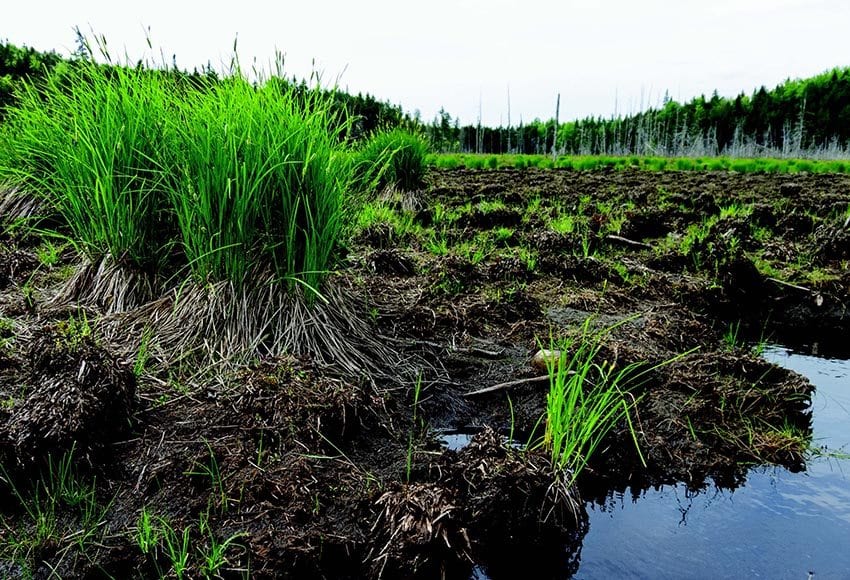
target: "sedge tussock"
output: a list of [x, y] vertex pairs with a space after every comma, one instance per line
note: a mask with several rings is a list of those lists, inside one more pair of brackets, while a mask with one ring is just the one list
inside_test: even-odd
[[320, 300], [311, 300], [300, 290], [293, 291], [274, 281], [273, 275], [268, 274], [264, 283], [237, 286], [225, 281], [202, 286], [191, 282], [161, 298], [129, 312], [119, 313], [104, 319], [104, 333], [118, 342], [126, 341], [125, 336], [141, 336], [146, 331], [152, 338], [152, 345], [169, 360], [197, 357], [210, 361], [246, 362], [257, 357], [273, 357], [285, 355], [308, 356], [318, 364], [332, 367], [349, 376], [396, 378], [404, 373], [405, 363], [384, 338], [379, 336], [361, 313], [360, 303], [343, 289], [329, 284]]
[[27, 193], [22, 189], [15, 187], [10, 187], [7, 189], [0, 188], [0, 228], [6, 228], [13, 227], [19, 224], [30, 225], [42, 214], [44, 209], [42, 204], [36, 196]]
[[80, 304], [97, 306], [106, 315], [129, 311], [150, 301], [157, 294], [151, 276], [128, 264], [117, 262], [110, 256], [106, 256], [95, 262], [85, 261], [75, 269], [72, 275], [48, 301], [48, 307], [62, 308], [70, 304]]
[[[386, 369], [396, 358], [356, 312], [353, 302], [326, 282], [340, 264], [344, 241], [351, 232], [361, 193], [357, 160], [346, 137], [355, 120], [336, 104], [336, 90], [290, 82], [279, 76], [251, 80], [236, 66], [227, 77], [185, 75], [168, 67], [157, 69], [112, 63], [103, 41], [99, 46], [108, 64], [80, 58], [38, 83], [24, 83], [0, 130], [0, 180], [32, 195], [62, 222], [53, 233], [70, 239], [86, 261], [53, 300], [53, 305], [71, 304], [100, 307], [108, 317], [140, 327], [117, 332], [136, 337], [147, 327], [169, 359], [200, 353], [214, 358], [304, 353], [321, 362], [334, 363], [353, 375]], [[380, 146], [381, 156], [424, 171], [421, 137], [398, 140]], [[189, 278], [181, 288], [173, 289], [178, 276]]]
[[52, 213], [62, 218], [56, 234], [69, 236], [89, 263], [112, 260], [161, 277], [188, 270], [197, 283], [259, 284], [245, 276], [249, 272], [273, 270], [278, 281], [293, 291], [300, 283], [318, 290], [339, 262], [341, 241], [349, 232], [354, 206], [354, 161], [344, 136], [354, 120], [334, 105], [334, 90], [299, 85], [274, 77], [251, 83], [238, 68], [224, 79], [204, 78], [188, 80], [175, 71], [149, 70], [142, 66], [103, 65], [83, 58], [37, 83], [22, 83], [16, 105], [0, 128], [0, 179], [35, 196]]

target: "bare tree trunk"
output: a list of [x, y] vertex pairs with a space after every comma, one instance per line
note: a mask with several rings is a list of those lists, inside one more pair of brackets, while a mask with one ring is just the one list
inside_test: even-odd
[[511, 117], [510, 94], [510, 87], [508, 84], [507, 91], [507, 153], [510, 154], [511, 152]]
[[796, 142], [796, 147], [795, 156], [801, 157], [803, 153], [804, 127], [804, 117], [806, 105], [806, 100], [805, 96], [801, 105], [801, 106], [795, 138]]
[[557, 97], [554, 130], [552, 150], [553, 161], [557, 156], [557, 138], [559, 119], [560, 93], [558, 93]]
[[476, 132], [476, 153], [482, 153], [483, 143], [483, 137], [481, 124], [482, 120], [482, 97], [480, 91], [479, 96], [479, 111], [477, 127]]

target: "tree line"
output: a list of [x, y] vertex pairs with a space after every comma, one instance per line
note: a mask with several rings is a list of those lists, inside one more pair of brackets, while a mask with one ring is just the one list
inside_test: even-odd
[[580, 155], [618, 155], [705, 156], [712, 155], [757, 156], [763, 155], [796, 156], [817, 155], [846, 157], [850, 148], [850, 68], [837, 68], [807, 79], [788, 80], [769, 91], [763, 86], [750, 95], [742, 93], [733, 98], [720, 97], [716, 92], [709, 98], [700, 96], [682, 104], [665, 96], [661, 106], [631, 115], [607, 118], [591, 117], [558, 124], [556, 133], [554, 120], [539, 120], [511, 127], [489, 127], [460, 123], [443, 110], [425, 127], [434, 145], [440, 151], [491, 153], [518, 153], [531, 154], [552, 153]]
[[0, 118], [2, 118], [3, 110], [14, 102], [14, 88], [17, 82], [26, 78], [37, 78], [42, 76], [62, 62], [63, 58], [54, 52], [41, 52], [29, 47], [21, 47], [5, 42], [0, 44]]
[[[369, 94], [353, 95], [340, 90], [334, 90], [334, 98], [343, 113], [358, 118], [349, 137], [356, 140], [382, 129], [390, 129], [400, 126], [425, 132], [436, 151], [451, 152], [598, 155], [708, 156], [713, 155], [750, 156], [802, 156], [847, 157], [850, 153], [850, 67], [834, 69], [807, 79], [788, 80], [771, 90], [761, 87], [750, 95], [742, 93], [733, 98], [721, 97], [715, 92], [709, 99], [702, 95], [682, 104], [666, 96], [661, 105], [635, 114], [608, 118], [592, 117], [556, 124], [554, 119], [533, 121], [509, 127], [492, 127], [462, 124], [442, 108], [430, 123], [405, 113], [401, 106], [384, 102]], [[14, 86], [23, 79], [37, 80], [58, 67], [73, 66], [74, 60], [89, 57], [81, 43], [75, 55], [66, 59], [54, 52], [45, 52], [0, 41], [0, 121], [5, 108], [14, 104]], [[176, 65], [165, 73], [179, 75], [199, 86], [220, 79], [209, 66], [189, 73], [178, 70]], [[293, 78], [289, 82], [306, 85], [306, 81]]]

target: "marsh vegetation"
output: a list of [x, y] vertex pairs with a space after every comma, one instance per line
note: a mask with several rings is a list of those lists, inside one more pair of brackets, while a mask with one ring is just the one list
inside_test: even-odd
[[[468, 576], [474, 565], [511, 574], [505, 554], [531, 549], [554, 577], [576, 572], [591, 502], [627, 485], [637, 489], [677, 482], [692, 489], [741, 486], [751, 466], [768, 464], [803, 470], [812, 450], [810, 382], [761, 358], [766, 336], [847, 333], [850, 184], [844, 166], [799, 162], [740, 161], [680, 160], [564, 158], [545, 170], [535, 157], [435, 158], [429, 169], [424, 135], [390, 128], [363, 139], [357, 117], [342, 114], [334, 90], [282, 82], [278, 76], [249, 83], [237, 68], [226, 78], [180, 76], [141, 67], [104, 66], [85, 60], [20, 89], [0, 126], [0, 467], [0, 572], [11, 577], [351, 577]], [[458, 431], [471, 435], [463, 448], [446, 449], [438, 435]], [[541, 346], [556, 353], [541, 370], [530, 363]]]

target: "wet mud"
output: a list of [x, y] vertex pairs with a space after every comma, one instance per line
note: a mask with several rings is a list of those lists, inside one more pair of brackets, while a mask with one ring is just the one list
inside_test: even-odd
[[[352, 238], [347, 266], [333, 278], [346, 286], [376, 334], [408, 361], [397, 381], [352, 376], [304, 357], [257, 357], [250, 365], [205, 368], [180, 360], [147, 364], [137, 336], [102, 335], [96, 311], [54, 306], [49, 302], [75, 258], [69, 251], [49, 265], [39, 256], [40, 238], [17, 231], [4, 234], [0, 251], [0, 497], [0, 569], [6, 576], [117, 578], [174, 576], [174, 561], [162, 539], [147, 553], [139, 546], [142, 515], [152, 514], [164, 537], [189, 538], [186, 577], [263, 578], [468, 577], [475, 566], [494, 578], [512, 576], [511, 554], [530, 553], [550, 577], [568, 577], [577, 570], [587, 523], [584, 501], [606, 501], [612, 490], [636, 490], [678, 481], [692, 488], [741, 486], [750, 465], [771, 464], [805, 470], [805, 437], [811, 433], [808, 380], [765, 361], [757, 353], [765, 338], [844, 335], [850, 328], [850, 234], [844, 223], [850, 203], [850, 178], [826, 175], [771, 176], [692, 172], [432, 171], [427, 187], [396, 207], [416, 225], [406, 231], [391, 223], [374, 223]], [[539, 448], [548, 382], [539, 380], [531, 355], [557, 338], [571, 336], [590, 317], [595, 328], [613, 327], [599, 356], [618, 367], [641, 363], [647, 371], [631, 389], [639, 454], [625, 422], [611, 432], [573, 488], [562, 487], [546, 452]], [[91, 484], [99, 516], [89, 541], [77, 541], [87, 515], [47, 484], [62, 458], [70, 458], [75, 478]], [[55, 497], [55, 529], [49, 541], [37, 542], [39, 523], [31, 508]], [[475, 434], [459, 449], [448, 449], [439, 433], [459, 431]], [[226, 541], [221, 564], [212, 571], [207, 555]], [[463, 242], [473, 240], [487, 251], [460, 251]], [[566, 215], [577, 216], [574, 225], [553, 226]], [[444, 249], [433, 250], [434, 235], [446, 240]]]

